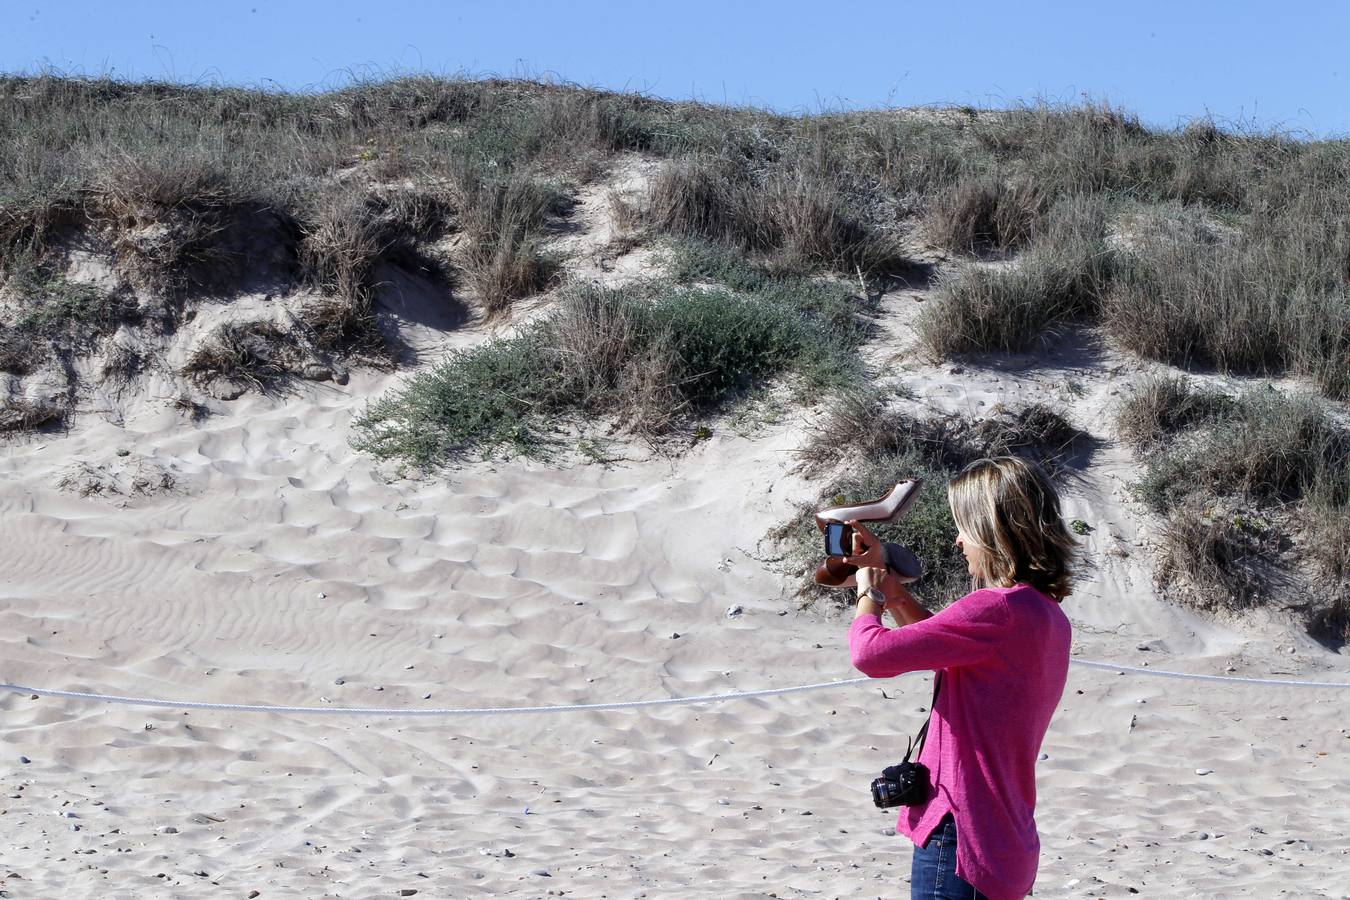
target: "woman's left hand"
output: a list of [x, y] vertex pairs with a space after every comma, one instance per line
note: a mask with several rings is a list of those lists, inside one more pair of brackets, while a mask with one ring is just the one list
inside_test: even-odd
[[860, 593], [865, 593], [873, 586], [879, 587], [886, 574], [886, 568], [863, 567], [858, 569], [856, 576], [857, 585]]

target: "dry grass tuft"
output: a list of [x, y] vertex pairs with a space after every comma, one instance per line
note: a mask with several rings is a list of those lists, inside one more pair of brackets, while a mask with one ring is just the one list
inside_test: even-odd
[[118, 458], [115, 462], [102, 464], [77, 462], [63, 472], [57, 484], [59, 489], [79, 494], [83, 497], [100, 496], [149, 496], [174, 492], [178, 486], [177, 479], [172, 469], [153, 459], [138, 456], [130, 459]]
[[294, 336], [283, 331], [271, 322], [229, 322], [217, 328], [195, 349], [180, 373], [201, 386], [218, 379], [247, 384], [259, 390], [265, 390], [294, 373], [298, 362], [306, 356], [299, 349]]
[[365, 348], [383, 346], [374, 325], [373, 306], [373, 270], [383, 248], [375, 212], [364, 196], [335, 192], [325, 196], [313, 210], [304, 225], [299, 257], [300, 265], [305, 278], [325, 294], [325, 299], [311, 304], [301, 313], [302, 320], [313, 330], [317, 344], [323, 349], [333, 349], [352, 344]]
[[384, 262], [397, 263], [444, 281], [449, 278], [439, 260], [426, 256], [421, 247], [456, 226], [448, 196], [437, 190], [350, 191], [333, 189], [315, 199], [302, 224], [298, 258], [302, 277], [326, 296], [306, 306], [299, 316], [312, 331], [315, 344], [323, 351], [352, 353], [380, 366], [389, 363], [389, 349], [377, 326], [374, 310], [377, 267]]
[[210, 415], [210, 408], [206, 405], [195, 400], [186, 393], [181, 393], [170, 401], [169, 405], [173, 408], [188, 415], [189, 420], [196, 422], [201, 420]]
[[652, 181], [645, 217], [655, 228], [670, 234], [707, 239], [766, 257], [774, 270], [802, 274], [824, 267], [852, 273], [859, 268], [868, 273], [891, 273], [911, 266], [892, 238], [870, 226], [846, 204], [847, 186], [838, 180], [803, 170], [786, 170], [758, 178], [746, 166], [717, 157], [696, 157], [669, 163]]
[[973, 263], [939, 280], [936, 297], [925, 307], [916, 325], [921, 339], [933, 354], [940, 357], [973, 352], [1017, 352], [1026, 350], [1068, 324], [1093, 318], [1113, 278], [1114, 261], [1105, 241], [1107, 209], [1100, 197], [1076, 196], [1061, 199], [1050, 210], [1034, 244], [1008, 267], [992, 268]]
[[69, 411], [68, 405], [58, 402], [38, 402], [11, 396], [0, 400], [0, 433], [26, 431], [32, 430], [59, 423], [64, 420]]
[[1241, 527], [1233, 517], [1206, 515], [1202, 511], [1186, 508], [1173, 513], [1165, 524], [1161, 538], [1156, 576], [1159, 586], [1193, 606], [1208, 610], [1237, 610], [1253, 606], [1269, 593], [1272, 546], [1271, 532]]
[[511, 300], [537, 292], [544, 287], [556, 270], [556, 264], [543, 253], [540, 234], [547, 218], [567, 212], [571, 204], [555, 186], [529, 177], [513, 174], [506, 177], [492, 177], [466, 171], [460, 181], [462, 213], [461, 224], [468, 239], [463, 261], [466, 278], [490, 318], [501, 315], [509, 308]]
[[236, 279], [244, 261], [227, 243], [223, 235], [237, 226], [250, 199], [240, 195], [227, 174], [199, 156], [171, 148], [157, 148], [157, 152], [145, 156], [112, 151], [96, 162], [98, 175], [84, 202], [89, 215], [106, 227], [113, 244], [119, 272], [134, 286], [166, 295], [179, 295]]
[[26, 375], [34, 369], [44, 356], [42, 349], [33, 339], [31, 335], [22, 330], [11, 326], [0, 324], [0, 372], [6, 372], [17, 375]]
[[1228, 408], [1231, 402], [1227, 396], [1214, 391], [1199, 389], [1185, 376], [1162, 374], [1143, 378], [1121, 404], [1116, 416], [1116, 429], [1121, 438], [1138, 453], [1148, 453], [1158, 448], [1176, 433], [1218, 419]]
[[959, 183], [935, 201], [926, 218], [926, 235], [936, 245], [960, 253], [1000, 252], [1019, 248], [1029, 243], [1049, 210], [1050, 200], [1037, 184], [1024, 178], [1009, 182], [994, 175]]
[[628, 191], [610, 190], [606, 196], [611, 221], [615, 232], [620, 235], [632, 235], [643, 227], [643, 212], [640, 199]]
[[1204, 608], [1243, 608], [1259, 602], [1286, 605], [1306, 617], [1310, 631], [1339, 638], [1350, 637], [1350, 433], [1329, 415], [1323, 403], [1312, 397], [1257, 389], [1232, 398], [1194, 389], [1182, 379], [1146, 379], [1122, 405], [1117, 426], [1143, 457], [1146, 471], [1135, 490], [1154, 512], [1168, 516], [1161, 544], [1160, 587]]
[[1257, 373], [1295, 372], [1316, 381], [1326, 395], [1339, 400], [1350, 396], [1350, 340], [1346, 340], [1347, 300], [1350, 290], [1350, 228], [1329, 197], [1255, 215], [1232, 240], [1189, 240], [1185, 234], [1156, 232], [1143, 234], [1130, 253], [1121, 255], [1111, 289], [1105, 294], [1102, 319], [1106, 328], [1122, 345], [1142, 356], [1185, 366], [1211, 366], [1226, 372]]
[[846, 457], [858, 454], [867, 459], [916, 453], [930, 464], [955, 473], [976, 459], [1002, 455], [1020, 455], [1038, 462], [1052, 475], [1059, 475], [1079, 453], [1089, 449], [1089, 436], [1046, 404], [1036, 403], [1016, 409], [997, 409], [986, 418], [972, 419], [959, 415], [930, 416], [924, 420], [885, 406], [881, 399], [870, 393], [849, 392], [839, 400], [800, 453], [805, 474], [818, 475], [831, 469]]

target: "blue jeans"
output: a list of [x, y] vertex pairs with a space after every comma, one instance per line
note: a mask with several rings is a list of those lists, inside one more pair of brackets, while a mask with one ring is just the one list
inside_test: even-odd
[[911, 900], [982, 900], [983, 896], [970, 884], [956, 875], [956, 859], [957, 833], [953, 817], [949, 813], [938, 824], [923, 847], [915, 846], [911, 871]]

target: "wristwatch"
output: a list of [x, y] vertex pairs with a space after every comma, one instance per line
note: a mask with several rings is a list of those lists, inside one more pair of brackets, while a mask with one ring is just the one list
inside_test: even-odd
[[872, 600], [884, 608], [886, 601], [885, 595], [875, 586], [870, 586], [863, 595]]

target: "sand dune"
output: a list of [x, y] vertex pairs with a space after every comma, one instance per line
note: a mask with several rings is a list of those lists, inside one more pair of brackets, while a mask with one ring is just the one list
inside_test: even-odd
[[[811, 409], [748, 435], [720, 431], [676, 460], [625, 447], [620, 464], [481, 462], [441, 477], [401, 480], [347, 446], [351, 418], [360, 407], [403, 377], [356, 371], [346, 386], [306, 384], [283, 400], [244, 396], [194, 425], [151, 400], [127, 408], [121, 425], [89, 415], [71, 432], [0, 445], [0, 676], [15, 684], [227, 703], [415, 708], [576, 704], [760, 689], [854, 677], [845, 647], [847, 616], [799, 610], [787, 581], [755, 557], [758, 541], [812, 490], [793, 467]], [[1, 889], [7, 897], [248, 897], [510, 896], [787, 898], [905, 896], [910, 851], [865, 788], [921, 719], [931, 682], [920, 677], [710, 705], [487, 717], [423, 719], [142, 709], [4, 692]], [[1075, 668], [1041, 762], [1039, 819], [1044, 847], [1037, 897], [1342, 897], [1350, 894], [1350, 814], [1340, 796], [1350, 774], [1349, 693], [1166, 680]], [[1030, 366], [951, 373], [907, 359], [912, 296], [887, 297], [882, 328], [886, 371], [930, 408], [970, 411], [1005, 400], [1054, 397], [1068, 378], [1080, 385], [1068, 407], [1103, 444], [1067, 495], [1068, 513], [1089, 522], [1092, 573], [1069, 603], [1077, 656], [1198, 672], [1350, 679], [1344, 660], [1277, 619], [1218, 624], [1160, 602], [1152, 588], [1146, 529], [1126, 490], [1133, 463], [1109, 441], [1108, 411], [1121, 377], [1100, 359], [1043, 359]], [[174, 487], [137, 492], [129, 488], [137, 471], [170, 472]], [[103, 493], [83, 497], [64, 477], [111, 472]], [[440, 344], [423, 330], [428, 349], [485, 339], [483, 328], [469, 324]]]

